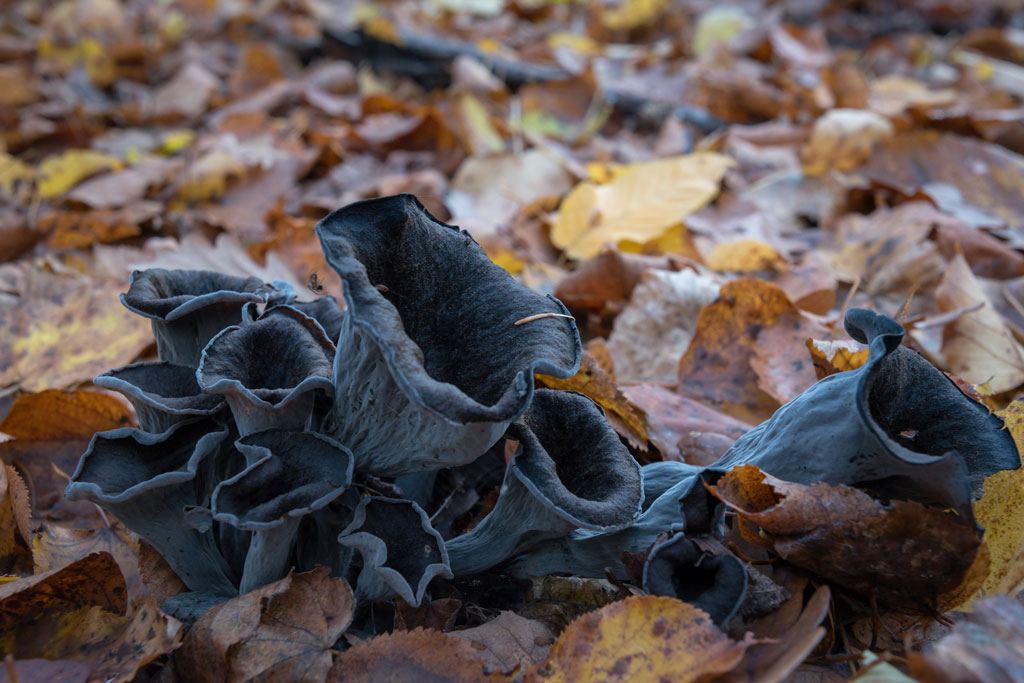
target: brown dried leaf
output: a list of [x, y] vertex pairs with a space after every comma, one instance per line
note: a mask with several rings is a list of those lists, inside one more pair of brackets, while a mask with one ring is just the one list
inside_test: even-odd
[[138, 544], [138, 570], [145, 592], [158, 604], [162, 604], [169, 598], [186, 590], [184, 584], [174, 572], [166, 561], [153, 547], [141, 539]]
[[423, 603], [418, 607], [414, 607], [399, 598], [396, 602], [395, 609], [395, 630], [412, 630], [419, 627], [446, 632], [450, 631], [463, 604], [461, 600], [453, 598], [443, 598]]
[[351, 622], [354, 604], [351, 590], [343, 579], [330, 578], [325, 567], [291, 576], [213, 607], [197, 621], [175, 658], [178, 672], [186, 681], [250, 680], [256, 678], [267, 680], [323, 680], [331, 666], [331, 648]]
[[747, 648], [747, 643], [733, 641], [718, 629], [702, 610], [672, 598], [641, 596], [619, 601], [577, 619], [563, 632], [553, 646], [546, 662], [528, 671], [525, 680], [529, 682], [546, 681], [550, 683], [581, 680], [630, 681], [641, 677], [648, 680], [696, 681], [730, 671], [738, 664]]
[[1024, 679], [1024, 650], [1020, 645], [1024, 640], [1024, 605], [1006, 596], [992, 596], [977, 602], [965, 622], [956, 625], [952, 633], [922, 653], [911, 653], [909, 657], [910, 674], [917, 680], [927, 683], [965, 683], [971, 681], [985, 681], [989, 683], [1009, 683]]
[[[89, 678], [92, 668], [90, 664], [84, 662], [66, 661], [52, 661], [45, 659], [22, 659], [11, 662], [17, 682], [30, 681], [59, 681], [63, 683], [85, 683]], [[0, 668], [0, 683], [15, 683], [8, 674], [7, 666]]]
[[915, 611], [936, 606], [942, 594], [957, 590], [982, 544], [970, 523], [948, 513], [913, 502], [895, 501], [885, 506], [858, 489], [821, 483], [808, 486], [781, 481], [761, 472], [755, 465], [736, 467], [710, 488], [713, 494], [734, 509], [744, 522], [762, 530], [752, 536], [788, 562], [865, 595], [874, 592], [880, 602]]
[[65, 567], [9, 582], [0, 585], [0, 633], [16, 628], [20, 622], [30, 619], [44, 612], [66, 612], [89, 606], [97, 606], [119, 615], [124, 615], [127, 605], [127, 591], [124, 580], [112, 555], [102, 552], [88, 556]]
[[706, 403], [717, 410], [752, 424], [763, 422], [779, 407], [780, 402], [761, 388], [761, 379], [750, 363], [756, 353], [759, 335], [772, 326], [778, 326], [781, 345], [772, 349], [777, 353], [786, 353], [787, 349], [804, 348], [806, 329], [802, 316], [777, 286], [756, 278], [744, 277], [728, 283], [722, 287], [718, 300], [701, 310], [694, 339], [680, 362], [678, 391], [683, 395]]
[[385, 634], [356, 643], [349, 649], [337, 655], [327, 677], [327, 681], [366, 682], [426, 680], [457, 683], [483, 680], [510, 680], [497, 674], [485, 677], [483, 673], [483, 662], [468, 642], [436, 631], [416, 629]]
[[1000, 393], [1014, 389], [1024, 383], [1024, 348], [1013, 336], [1000, 315], [991, 305], [962, 255], [957, 255], [950, 263], [936, 292], [936, 300], [941, 311], [950, 311], [982, 302], [983, 306], [979, 309], [965, 313], [946, 325], [943, 331], [942, 355], [952, 372], [975, 384], [988, 383], [993, 393]]
[[114, 528], [103, 526], [93, 530], [75, 528], [45, 523], [32, 539], [32, 551], [36, 573], [46, 572], [69, 564], [93, 553], [106, 552], [114, 557], [125, 580], [129, 601], [139, 597], [143, 587], [139, 569], [139, 550], [138, 541], [127, 534], [123, 527], [118, 526]]
[[541, 622], [524, 618], [510, 611], [502, 611], [496, 618], [480, 626], [460, 631], [452, 632], [450, 635], [469, 640], [478, 656], [486, 662], [485, 672], [498, 671], [505, 674], [511, 674], [518, 668], [525, 669], [546, 659], [555, 637], [554, 633]]

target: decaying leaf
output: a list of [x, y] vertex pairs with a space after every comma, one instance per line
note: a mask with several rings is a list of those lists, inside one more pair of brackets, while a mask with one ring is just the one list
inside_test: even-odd
[[892, 124], [882, 116], [871, 111], [848, 109], [832, 109], [815, 122], [810, 140], [802, 152], [805, 173], [812, 175], [820, 174], [831, 168], [843, 171], [852, 170], [868, 159], [875, 144], [891, 137], [894, 131]]
[[807, 339], [806, 344], [807, 348], [811, 355], [817, 375], [819, 379], [828, 375], [855, 369], [862, 366], [868, 360], [869, 350], [867, 346], [853, 340], [829, 340]]
[[654, 680], [695, 681], [730, 671], [739, 663], [748, 644], [731, 640], [715, 626], [703, 611], [673, 598], [642, 596], [619, 601], [577, 619], [560, 636], [553, 646], [546, 661], [528, 672], [525, 680], [533, 682], [547, 681], [552, 682], [584, 680], [627, 681], [641, 677]]
[[49, 198], [61, 195], [85, 179], [103, 171], [120, 169], [123, 164], [118, 158], [108, 154], [91, 150], [71, 150], [63, 154], [49, 157], [42, 162], [37, 170], [38, 178], [38, 191], [42, 197]]
[[1024, 679], [1024, 650], [1020, 647], [1024, 640], [1024, 605], [1006, 596], [992, 596], [977, 602], [965, 622], [956, 625], [952, 633], [920, 653], [911, 653], [909, 660], [910, 671], [914, 678], [925, 683], [959, 683], [969, 681], [983, 681], [995, 683], [1007, 683]]
[[332, 664], [332, 647], [351, 622], [354, 604], [352, 593], [345, 581], [329, 577], [325, 567], [307, 573], [295, 574], [213, 607], [196, 622], [175, 658], [178, 673], [186, 680], [207, 681], [266, 679], [271, 680], [323, 680]]
[[805, 364], [807, 373], [811, 372], [810, 362], [806, 359], [805, 340], [813, 328], [777, 286], [757, 278], [745, 277], [730, 282], [722, 287], [717, 301], [703, 308], [699, 314], [695, 336], [679, 365], [679, 392], [685, 396], [708, 403], [714, 408], [739, 419], [755, 424], [767, 419], [780, 405], [780, 400], [762, 389], [762, 379], [751, 363], [757, 355], [758, 338], [767, 330], [778, 327], [777, 336], [765, 351], [772, 356], [791, 353]]
[[865, 596], [874, 594], [880, 602], [915, 611], [935, 606], [941, 596], [957, 588], [982, 544], [971, 524], [947, 512], [913, 502], [893, 501], [886, 506], [857, 489], [820, 483], [809, 486], [787, 483], [765, 474], [752, 465], [736, 467], [710, 488], [713, 494], [733, 509], [748, 526], [744, 536], [769, 548], [785, 560]]
[[30, 526], [31, 509], [28, 490], [21, 476], [13, 466], [0, 464], [0, 570], [7, 574], [28, 574], [31, 563], [30, 542], [31, 537]]
[[35, 533], [32, 539], [32, 551], [35, 572], [40, 573], [60, 568], [93, 553], [106, 552], [114, 557], [124, 578], [130, 601], [139, 596], [143, 588], [138, 565], [139, 546], [137, 540], [129, 536], [124, 528], [119, 526], [113, 528], [105, 526], [95, 529], [79, 529], [44, 523], [41, 529]]
[[572, 190], [564, 199], [551, 233], [552, 242], [573, 258], [584, 259], [596, 256], [605, 245], [627, 240], [642, 244], [660, 236], [690, 213], [702, 207], [716, 196], [724, 173], [734, 163], [728, 156], [712, 153], [702, 153], [636, 164], [628, 168], [609, 183], [600, 186], [586, 180]]
[[452, 636], [468, 640], [479, 657], [485, 661], [485, 672], [499, 671], [504, 674], [511, 674], [518, 668], [525, 670], [531, 665], [544, 661], [555, 638], [554, 633], [541, 622], [524, 618], [511, 611], [502, 611], [497, 617], [480, 626], [451, 633]]
[[1013, 389], [1024, 383], [1024, 347], [1015, 339], [1002, 318], [988, 300], [962, 255], [957, 255], [950, 264], [936, 292], [937, 302], [940, 310], [949, 311], [979, 303], [983, 304], [980, 309], [967, 312], [947, 324], [943, 331], [942, 353], [951, 370], [965, 379], [976, 384], [987, 383], [993, 392], [1000, 393]]
[[[351, 681], [355, 682], [421, 680], [434, 680], [458, 683], [484, 680], [484, 663], [469, 642], [436, 631], [417, 629], [410, 631], [398, 631], [358, 642], [349, 649], [337, 655], [327, 677], [328, 681]], [[510, 680], [494, 672], [487, 680]]]

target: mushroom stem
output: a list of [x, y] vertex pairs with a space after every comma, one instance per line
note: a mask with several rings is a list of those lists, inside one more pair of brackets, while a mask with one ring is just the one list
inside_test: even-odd
[[278, 580], [286, 576], [290, 567], [291, 552], [301, 519], [297, 517], [285, 517], [281, 524], [272, 528], [256, 530], [252, 533], [249, 550], [245, 562], [239, 591], [244, 594], [264, 585]]

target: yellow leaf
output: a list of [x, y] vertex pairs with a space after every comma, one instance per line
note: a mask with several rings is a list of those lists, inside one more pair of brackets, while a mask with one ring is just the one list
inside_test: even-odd
[[500, 266], [513, 275], [522, 272], [526, 264], [511, 250], [506, 249], [487, 254], [492, 262]]
[[159, 152], [167, 155], [171, 155], [189, 146], [195, 138], [195, 131], [188, 129], [182, 129], [168, 132], [164, 137], [158, 150]]
[[711, 7], [700, 15], [694, 32], [693, 45], [694, 53], [699, 57], [706, 55], [719, 45], [727, 45], [739, 36], [754, 27], [755, 21], [749, 13], [740, 7], [725, 5]]
[[466, 129], [466, 137], [472, 153], [477, 156], [503, 152], [505, 148], [504, 139], [492, 124], [491, 117], [478, 98], [468, 92], [459, 97], [458, 103], [460, 118]]
[[180, 198], [186, 201], [201, 201], [220, 196], [226, 191], [228, 179], [243, 177], [247, 170], [246, 164], [228, 150], [214, 149], [189, 167], [184, 181], [180, 190]]
[[676, 683], [710, 679], [733, 669], [740, 661], [747, 647], [747, 643], [733, 641], [717, 628], [706, 613], [698, 608], [673, 598], [640, 595], [619, 601], [578, 618], [561, 635], [553, 646], [546, 663], [527, 672], [525, 680], [530, 683], [560, 683], [564, 681], [651, 681], [664, 680]]
[[823, 371], [821, 376], [852, 370], [862, 366], [868, 359], [868, 347], [855, 341], [841, 340], [827, 340], [807, 339], [806, 345], [816, 366]]
[[48, 157], [41, 162], [37, 170], [39, 195], [43, 198], [52, 198], [63, 194], [85, 179], [104, 171], [119, 170], [123, 167], [122, 161], [113, 155], [86, 149], [79, 149]]
[[[1006, 470], [995, 473], [985, 480], [983, 497], [975, 504], [975, 513], [978, 521], [985, 529], [985, 538], [990, 554], [990, 567], [988, 576], [982, 586], [981, 595], [1001, 594], [1016, 595], [1024, 586], [1024, 467], [1014, 470]], [[1024, 400], [1016, 400], [999, 414], [1004, 420], [1014, 439], [1019, 453], [1024, 453]]]
[[604, 12], [601, 16], [602, 25], [611, 30], [628, 30], [641, 27], [651, 23], [660, 16], [667, 6], [666, 0], [625, 0], [617, 6]]
[[566, 31], [560, 31], [548, 35], [546, 40], [550, 48], [567, 47], [581, 54], [595, 56], [602, 54], [603, 51], [601, 45], [590, 38], [586, 36]]
[[599, 186], [589, 181], [580, 182], [564, 199], [551, 233], [552, 242], [573, 259], [586, 259], [597, 255], [606, 244], [626, 240], [643, 243], [659, 238], [688, 214], [701, 208], [716, 196], [724, 173], [734, 162], [728, 157], [715, 153], [697, 153], [630, 165], [609, 183]]
[[33, 170], [28, 166], [15, 157], [4, 152], [0, 153], [0, 190], [9, 194], [13, 192], [16, 185], [20, 182], [28, 182], [32, 180], [34, 176]]
[[784, 270], [786, 265], [785, 259], [770, 245], [760, 240], [748, 239], [744, 239], [735, 241], [717, 244], [705, 258], [706, 265], [717, 271], [725, 271], [748, 272], [764, 270]]

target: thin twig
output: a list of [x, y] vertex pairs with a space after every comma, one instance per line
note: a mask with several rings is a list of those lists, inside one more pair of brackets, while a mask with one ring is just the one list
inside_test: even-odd
[[555, 317], [573, 319], [575, 318], [571, 315], [552, 313], [547, 312], [545, 313], [536, 314], [519, 320], [514, 323], [515, 326], [519, 326], [536, 320]]

